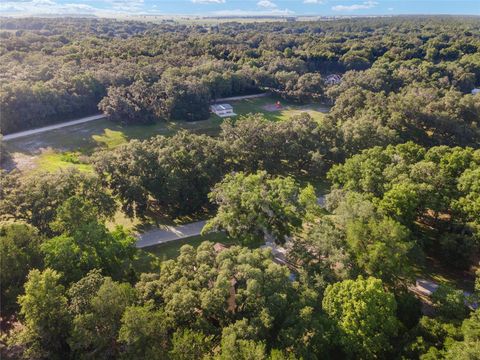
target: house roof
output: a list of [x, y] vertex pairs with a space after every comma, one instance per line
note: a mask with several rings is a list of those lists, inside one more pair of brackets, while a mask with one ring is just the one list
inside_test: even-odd
[[214, 250], [218, 253], [222, 251], [227, 249], [227, 247], [223, 244], [217, 242], [217, 243], [214, 244]]
[[233, 107], [229, 104], [215, 104], [211, 106], [212, 111], [218, 111], [233, 110]]
[[337, 74], [332, 74], [328, 75], [325, 79], [326, 82], [340, 82], [341, 80], [341, 76]]

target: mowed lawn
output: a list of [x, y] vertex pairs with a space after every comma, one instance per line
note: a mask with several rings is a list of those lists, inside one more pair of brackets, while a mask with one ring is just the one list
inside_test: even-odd
[[[204, 121], [188, 122], [181, 121], [173, 122], [160, 122], [150, 125], [143, 125], [123, 126], [104, 119], [99, 120], [54, 130], [17, 139], [6, 142], [7, 149], [13, 156], [14, 161], [19, 169], [25, 171], [50, 171], [73, 166], [82, 171], [91, 171], [91, 167], [88, 163], [88, 156], [101, 149], [112, 149], [133, 139], [146, 139], [156, 135], [171, 135], [180, 130], [187, 130], [195, 133], [215, 136], [220, 130], [220, 125], [225, 120], [213, 114], [210, 118]], [[229, 102], [239, 116], [251, 113], [261, 113], [268, 119], [272, 121], [283, 121], [307, 111], [315, 120], [321, 120], [325, 113], [329, 111], [329, 107], [321, 104], [299, 105], [271, 96], [259, 98], [234, 101]], [[278, 100], [282, 106], [276, 111], [268, 111], [265, 107], [269, 105], [271, 109]]]

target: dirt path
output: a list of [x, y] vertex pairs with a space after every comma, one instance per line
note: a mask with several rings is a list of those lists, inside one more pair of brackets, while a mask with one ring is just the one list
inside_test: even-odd
[[28, 130], [7, 135], [3, 136], [3, 140], [6, 141], [23, 137], [44, 132], [65, 127], [80, 124], [105, 118], [105, 115], [101, 114], [90, 116], [79, 119], [65, 122], [47, 126], [35, 129]]

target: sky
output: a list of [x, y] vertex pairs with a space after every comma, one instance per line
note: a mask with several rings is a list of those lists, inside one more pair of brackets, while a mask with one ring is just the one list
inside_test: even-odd
[[13, 15], [17, 16], [38, 15], [94, 15], [104, 17], [119, 17], [127, 15], [167, 15], [214, 16], [253, 16], [258, 15], [295, 16], [307, 15], [318, 16], [375, 15], [423, 14], [480, 15], [480, 0], [335, 0], [0, 0], [0, 15]]

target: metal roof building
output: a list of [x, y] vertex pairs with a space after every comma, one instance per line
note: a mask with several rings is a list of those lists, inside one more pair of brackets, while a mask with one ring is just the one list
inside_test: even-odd
[[213, 104], [215, 105], [211, 105], [210, 110], [218, 116], [223, 117], [235, 116], [236, 115], [233, 111], [233, 107], [229, 104]]

